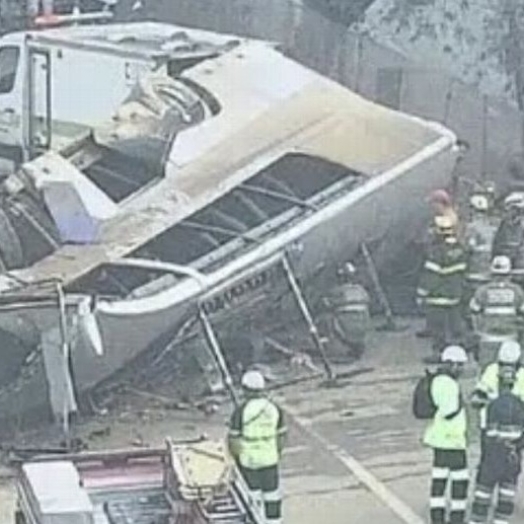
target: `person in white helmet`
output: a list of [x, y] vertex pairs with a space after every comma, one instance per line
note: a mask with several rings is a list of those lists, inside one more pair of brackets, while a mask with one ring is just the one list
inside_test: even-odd
[[474, 391], [472, 395], [471, 404], [480, 411], [479, 420], [481, 432], [481, 457], [483, 454], [487, 426], [486, 413], [486, 409], [490, 402], [497, 398], [499, 394], [499, 378], [504, 370], [509, 370], [514, 372], [515, 376], [512, 391], [519, 398], [524, 401], [524, 370], [521, 365], [521, 347], [518, 342], [510, 340], [506, 340], [500, 346], [498, 351], [497, 360], [486, 367], [477, 383]]
[[487, 195], [482, 193], [474, 193], [470, 199], [470, 207], [472, 211], [471, 217], [465, 228], [464, 237], [464, 243], [468, 256], [468, 269], [467, 280], [474, 287], [489, 280], [492, 257], [491, 251], [496, 232], [499, 224], [489, 214], [490, 206], [490, 202]]
[[[441, 363], [436, 374], [431, 380], [430, 393], [435, 410], [433, 418], [425, 432], [423, 440], [424, 444], [433, 450], [433, 461], [430, 506], [430, 520], [432, 524], [443, 524], [447, 522], [461, 524], [465, 522], [469, 478], [466, 453], [467, 445], [466, 435], [467, 431], [467, 420], [460, 385], [458, 380], [468, 359], [466, 352], [461, 346], [452, 345], [445, 348], [441, 355]], [[449, 515], [446, 519], [446, 513], [449, 508]], [[447, 487], [451, 484], [449, 492]]]
[[492, 256], [504, 255], [509, 257], [514, 268], [522, 267], [523, 260], [524, 240], [524, 193], [519, 192], [515, 192], [506, 197], [504, 201], [504, 215], [495, 235], [492, 248]]
[[[477, 471], [474, 497], [470, 519], [470, 524], [482, 524], [487, 522], [491, 512], [493, 512], [495, 524], [507, 524], [514, 511], [516, 491], [521, 470], [521, 454], [524, 443], [524, 402], [514, 391], [517, 378], [517, 369], [512, 365], [500, 364], [498, 368], [497, 386], [498, 392], [497, 397], [489, 402], [486, 412], [486, 428], [483, 437], [483, 449], [479, 466]], [[501, 354], [500, 358], [505, 358], [513, 361], [520, 352], [520, 348], [516, 347], [514, 342], [508, 342], [506, 355]]]
[[493, 259], [491, 268], [492, 280], [478, 288], [470, 302], [470, 309], [472, 316], [473, 327], [479, 342], [479, 350], [478, 357], [479, 363], [483, 367], [493, 360], [501, 343], [506, 340], [520, 341], [522, 332], [522, 319], [524, 315], [524, 294], [521, 287], [511, 281], [511, 260], [506, 256], [498, 256]]
[[357, 280], [356, 267], [351, 263], [344, 263], [337, 271], [337, 283], [323, 300], [327, 316], [326, 320], [329, 334], [331, 340], [340, 342], [346, 353], [353, 358], [361, 358], [366, 346], [366, 339], [370, 329], [370, 297], [366, 290]]
[[229, 449], [249, 487], [254, 493], [261, 493], [267, 524], [281, 524], [281, 500], [279, 470], [279, 464], [284, 443], [286, 431], [283, 411], [265, 395], [265, 377], [258, 371], [253, 370], [245, 373], [242, 378], [241, 382], [245, 395], [245, 401], [235, 409], [231, 417], [228, 437]]

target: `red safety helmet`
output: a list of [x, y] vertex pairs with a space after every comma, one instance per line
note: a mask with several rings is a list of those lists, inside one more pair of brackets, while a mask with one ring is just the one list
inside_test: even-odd
[[452, 203], [451, 197], [447, 191], [442, 189], [438, 189], [436, 190], [435, 190], [431, 193], [429, 198], [430, 202], [434, 203], [438, 203], [443, 205], [450, 206]]

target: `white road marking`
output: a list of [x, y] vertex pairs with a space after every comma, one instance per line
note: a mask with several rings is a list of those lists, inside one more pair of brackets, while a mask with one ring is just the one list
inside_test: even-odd
[[299, 445], [295, 446], [292, 446], [284, 448], [283, 453], [285, 455], [295, 454], [300, 452], [309, 451], [309, 447], [305, 445]]
[[353, 475], [363, 484], [406, 524], [425, 524], [424, 520], [412, 510], [413, 509], [395, 495], [392, 491], [357, 460], [342, 448], [333, 444], [312, 428], [311, 422], [297, 414], [294, 409], [286, 405], [281, 406], [284, 410], [301, 429], [304, 433], [324, 447], [329, 452]]
[[290, 468], [292, 467], [287, 468], [285, 467], [281, 468], [281, 473], [283, 477], [293, 477], [305, 475], [311, 475], [316, 471], [313, 465], [308, 465], [303, 467], [297, 468]]

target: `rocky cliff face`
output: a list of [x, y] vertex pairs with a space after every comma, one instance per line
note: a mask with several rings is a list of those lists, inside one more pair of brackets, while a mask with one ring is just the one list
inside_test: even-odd
[[483, 93], [516, 101], [514, 72], [517, 67], [521, 54], [518, 48], [521, 37], [519, 28], [522, 24], [518, 16], [524, 2], [520, 0], [377, 0], [368, 10], [357, 29], [369, 35], [379, 43], [392, 47], [425, 67], [440, 68], [461, 80], [477, 86]]

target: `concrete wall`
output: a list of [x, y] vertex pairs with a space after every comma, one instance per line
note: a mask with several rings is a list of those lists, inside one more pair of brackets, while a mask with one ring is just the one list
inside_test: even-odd
[[148, 16], [165, 21], [274, 40], [282, 44], [283, 49], [291, 56], [310, 67], [325, 74], [370, 98], [413, 114], [443, 122], [457, 132], [460, 137], [472, 146], [463, 168], [467, 176], [477, 178], [484, 173], [488, 178], [501, 180], [506, 177], [507, 158], [520, 150], [522, 131], [522, 115], [508, 103], [481, 96], [476, 90], [457, 81], [441, 71], [417, 67], [400, 54], [377, 44], [367, 37], [356, 34], [303, 5], [299, 0], [148, 0]]

